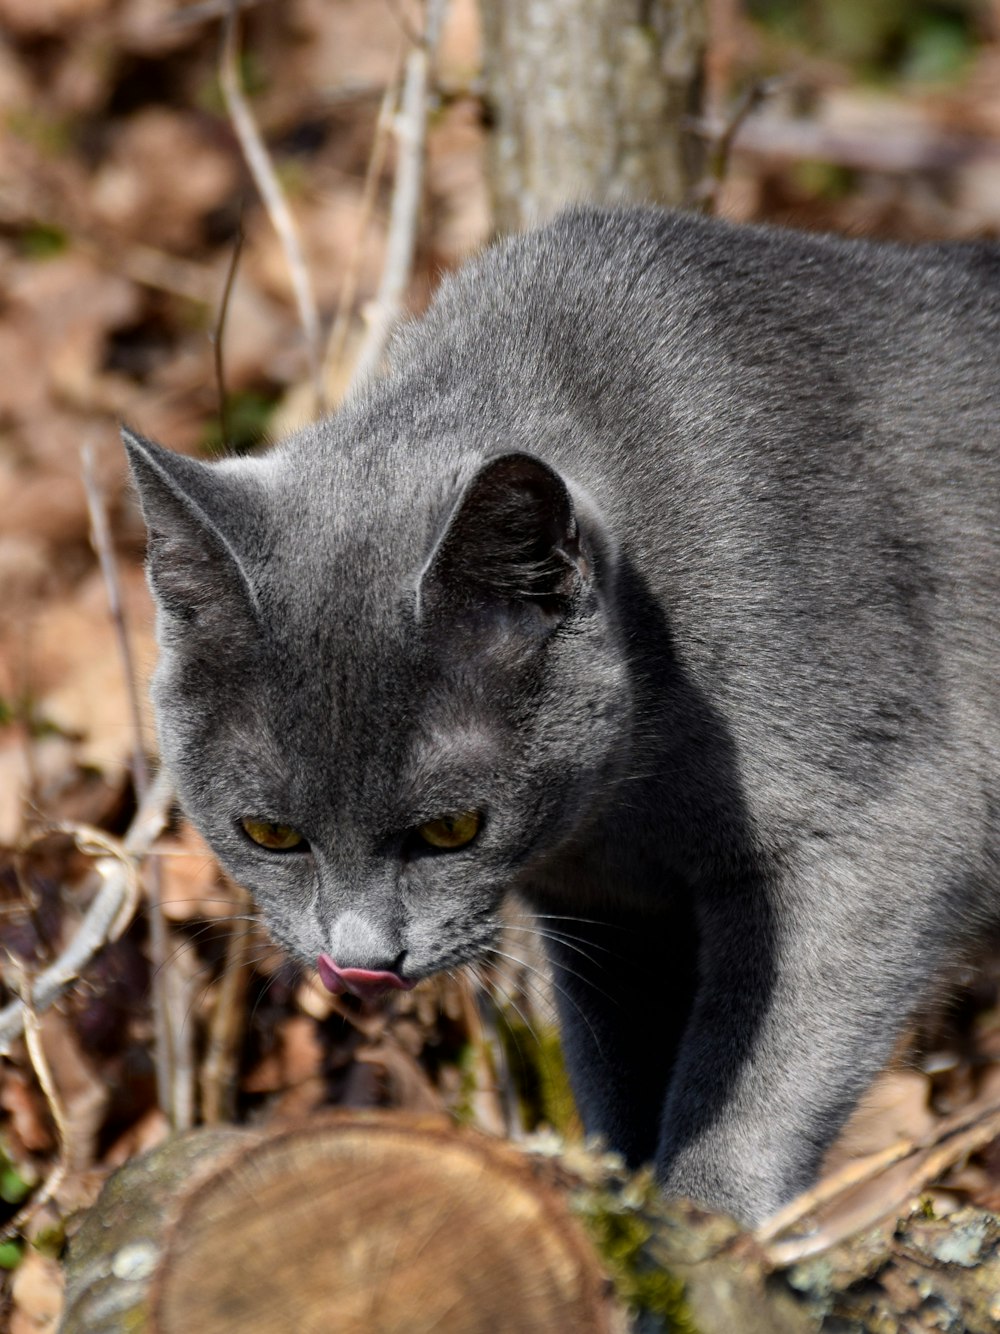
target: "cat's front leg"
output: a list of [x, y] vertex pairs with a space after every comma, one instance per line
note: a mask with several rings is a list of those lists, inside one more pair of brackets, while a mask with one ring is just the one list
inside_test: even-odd
[[539, 904], [538, 927], [545, 939], [551, 965], [565, 1057], [575, 1099], [587, 1133], [601, 1135], [608, 1147], [622, 1153], [632, 1167], [653, 1161], [671, 1068], [693, 1000], [697, 952], [691, 916], [682, 905], [668, 916], [605, 914], [584, 921]]
[[915, 997], [945, 954], [944, 931], [935, 927], [934, 896], [900, 893], [886, 866], [865, 874], [849, 863], [831, 861], [807, 877], [744, 885], [711, 899], [702, 916], [698, 992], [667, 1096], [657, 1157], [658, 1175], [671, 1194], [688, 1196], [752, 1224], [761, 1221], [814, 1181], [825, 1153], [869, 1083], [888, 1059]]

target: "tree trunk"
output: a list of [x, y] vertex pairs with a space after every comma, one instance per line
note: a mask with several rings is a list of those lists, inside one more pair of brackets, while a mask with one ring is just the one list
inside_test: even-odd
[[485, 78], [494, 128], [490, 137], [489, 162], [496, 230], [506, 233], [545, 220], [565, 204], [576, 201], [684, 203], [701, 175], [702, 145], [685, 120], [699, 110], [705, 40], [703, 0], [482, 0]]

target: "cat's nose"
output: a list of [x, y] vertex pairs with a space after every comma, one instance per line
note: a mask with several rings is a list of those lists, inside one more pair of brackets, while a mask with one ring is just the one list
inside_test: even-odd
[[323, 984], [331, 993], [339, 995], [349, 992], [363, 999], [371, 999], [392, 990], [410, 990], [416, 985], [415, 981], [405, 979], [396, 969], [340, 968], [329, 955], [321, 954], [317, 960], [317, 970]]

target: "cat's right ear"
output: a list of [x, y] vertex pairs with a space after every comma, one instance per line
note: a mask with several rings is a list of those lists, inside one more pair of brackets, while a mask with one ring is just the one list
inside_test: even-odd
[[175, 620], [225, 640], [258, 617], [256, 596], [228, 532], [247, 500], [237, 493], [233, 479], [221, 473], [218, 468], [167, 450], [123, 426], [122, 435], [147, 528], [147, 572], [152, 590], [161, 609]]
[[420, 614], [448, 618], [457, 611], [483, 613], [544, 631], [554, 628], [566, 615], [590, 581], [591, 562], [572, 495], [560, 473], [541, 460], [528, 454], [513, 453], [492, 458], [485, 463], [459, 496], [421, 576], [418, 594]]

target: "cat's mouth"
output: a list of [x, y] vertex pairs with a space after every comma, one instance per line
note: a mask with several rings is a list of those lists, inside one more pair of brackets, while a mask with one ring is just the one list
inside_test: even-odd
[[349, 993], [365, 1000], [372, 999], [393, 990], [409, 991], [416, 985], [416, 981], [405, 979], [394, 971], [353, 968], [341, 969], [328, 954], [320, 954], [317, 959], [317, 970], [324, 987], [334, 995]]

